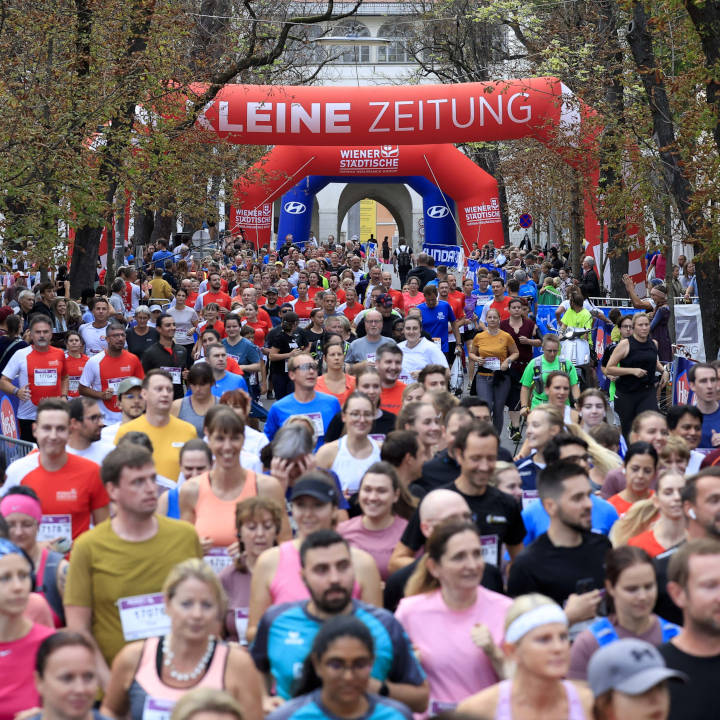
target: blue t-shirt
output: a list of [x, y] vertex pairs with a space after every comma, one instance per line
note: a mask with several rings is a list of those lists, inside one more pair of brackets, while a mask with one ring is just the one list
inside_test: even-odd
[[272, 441], [275, 434], [288, 418], [295, 415], [308, 415], [315, 425], [318, 438], [315, 451], [323, 444], [325, 433], [331, 421], [341, 410], [340, 404], [337, 398], [331, 395], [316, 392], [314, 399], [306, 403], [302, 403], [297, 400], [294, 393], [286, 396], [271, 406], [264, 428], [265, 435]]
[[174, 259], [174, 256], [172, 252], [168, 250], [158, 250], [153, 253], [152, 257], [152, 261], [155, 267], [164, 267], [164, 261], [168, 259]]
[[[528, 545], [541, 535], [547, 532], [550, 525], [550, 519], [541, 501], [537, 500], [531, 503], [523, 510], [522, 515], [527, 534], [524, 539], [524, 544]], [[591, 514], [592, 531], [599, 534], [608, 535], [613, 525], [620, 515], [612, 504], [595, 494], [591, 494], [592, 509]]]
[[[318, 689], [310, 693], [290, 700], [267, 716], [266, 720], [319, 720], [337, 720], [337, 716], [331, 713], [322, 703], [322, 690]], [[359, 716], [354, 720], [412, 720], [413, 715], [405, 705], [390, 698], [371, 694], [367, 694], [368, 710], [363, 716]]]
[[519, 288], [518, 293], [519, 297], [529, 297], [533, 299], [533, 303], [537, 303], [538, 293], [536, 284], [532, 281], [528, 280], [523, 284]]
[[234, 373], [227, 372], [221, 380], [215, 381], [212, 387], [212, 394], [216, 397], [220, 398], [224, 392], [239, 389], [241, 389], [248, 393], [248, 387], [246, 382], [242, 376]]
[[[300, 677], [304, 660], [311, 651], [314, 639], [324, 621], [309, 614], [307, 607], [309, 600], [274, 605], [262, 616], [250, 653], [259, 671], [271, 674], [275, 680], [277, 695], [285, 699], [291, 698], [293, 684]], [[421, 685], [426, 678], [414, 655], [409, 639], [401, 625], [389, 611], [353, 599], [352, 614], [367, 626], [373, 638], [375, 655], [371, 676], [382, 682], [386, 681], [416, 685]]]
[[429, 333], [432, 338], [439, 338], [441, 341], [441, 349], [444, 353], [448, 351], [448, 322], [455, 322], [456, 318], [450, 305], [446, 301], [438, 300], [437, 305], [433, 308], [429, 308], [425, 302], [421, 303], [417, 306], [422, 315], [423, 331]]
[[699, 447], [702, 448], [710, 448], [714, 449], [712, 443], [712, 429], [720, 433], [720, 406], [713, 414], [703, 414], [702, 431]]
[[246, 338], [241, 338], [237, 344], [231, 345], [226, 337], [221, 341], [226, 350], [228, 355], [234, 357], [239, 365], [250, 365], [260, 361], [260, 353], [256, 345]]
[[516, 460], [515, 463], [521, 477], [522, 485], [523, 490], [536, 490], [536, 482], [537, 474], [546, 466], [535, 462], [534, 453], [529, 456]]

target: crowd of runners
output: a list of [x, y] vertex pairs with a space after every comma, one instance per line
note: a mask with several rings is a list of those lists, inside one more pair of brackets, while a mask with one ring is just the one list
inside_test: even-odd
[[[672, 405], [668, 382], [671, 359], [667, 282], [690, 302], [696, 294], [693, 264], [681, 256], [671, 272], [654, 257], [646, 297], [626, 278], [632, 313], [599, 310], [600, 283], [592, 257], [575, 278], [563, 249], [475, 247], [462, 269], [435, 266], [431, 257], [401, 240], [396, 247], [286, 238], [273, 250], [227, 235], [209, 251], [161, 239], [136, 256], [127, 253], [115, 279], [72, 297], [65, 267], [44, 276], [15, 262], [7, 271], [0, 315], [0, 387], [6, 436], [6, 405], [14, 407], [19, 442], [5, 438], [4, 448], [23, 455], [6, 466], [0, 493], [0, 720], [291, 720], [405, 720], [435, 717], [482, 720], [696, 720], [720, 717], [716, 678], [720, 676], [720, 385], [718, 363], [693, 363], [688, 376], [694, 404]], [[541, 334], [535, 318], [542, 306], [555, 305], [553, 330]], [[611, 341], [599, 358], [592, 325], [600, 325]]]

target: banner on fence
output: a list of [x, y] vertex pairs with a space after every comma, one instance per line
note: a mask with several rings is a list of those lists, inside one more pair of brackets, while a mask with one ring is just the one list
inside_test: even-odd
[[0, 392], [0, 434], [10, 438], [16, 439], [20, 437], [19, 429], [16, 417], [19, 404], [17, 396], [7, 394]]
[[676, 343], [683, 346], [688, 353], [699, 362], [705, 362], [706, 360], [700, 305], [698, 304], [690, 304], [684, 305], [676, 304], [674, 308], [675, 315]]
[[673, 380], [672, 385], [673, 405], [694, 404], [694, 394], [689, 385], [688, 371], [695, 364], [693, 361], [681, 356], [676, 356], [673, 361]]
[[464, 255], [461, 247], [456, 245], [452, 245], [432, 244], [426, 243], [422, 250], [433, 258], [435, 266], [441, 265], [445, 265], [451, 268], [458, 269], [462, 269], [463, 265]]

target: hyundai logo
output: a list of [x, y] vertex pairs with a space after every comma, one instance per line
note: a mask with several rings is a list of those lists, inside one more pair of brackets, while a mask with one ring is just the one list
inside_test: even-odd
[[438, 219], [444, 218], [450, 214], [450, 212], [446, 206], [440, 206], [436, 205], [429, 208], [426, 213], [429, 218]]
[[300, 202], [294, 201], [288, 201], [283, 207], [284, 211], [290, 214], [297, 215], [302, 214], [306, 212], [306, 205]]

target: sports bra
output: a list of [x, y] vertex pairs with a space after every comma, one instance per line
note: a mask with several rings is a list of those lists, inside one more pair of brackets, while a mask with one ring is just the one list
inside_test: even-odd
[[[278, 604], [286, 602], [293, 602], [310, 598], [309, 592], [301, 577], [301, 571], [300, 554], [293, 541], [289, 540], [279, 544], [279, 558], [276, 571], [269, 588], [272, 604]], [[353, 588], [352, 597], [360, 599], [362, 590], [356, 579]]]
[[227, 547], [237, 540], [237, 533], [235, 516], [237, 503], [257, 495], [257, 481], [255, 472], [251, 470], [245, 470], [245, 481], [244, 486], [240, 494], [231, 500], [222, 500], [215, 495], [210, 485], [209, 472], [198, 476], [198, 495], [195, 510], [195, 526], [197, 534], [201, 538], [210, 537], [215, 547]]
[[224, 689], [224, 679], [229, 648], [225, 643], [217, 642], [210, 662], [204, 675], [192, 688], [176, 688], [166, 685], [159, 676], [158, 667], [162, 667], [161, 648], [161, 637], [154, 637], [145, 640], [139, 665], [128, 692], [131, 720], [143, 720], [147, 710], [165, 711], [169, 712], [177, 701], [191, 689], [202, 687], [220, 690]]
[[[512, 680], [504, 680], [499, 683], [499, 693], [496, 711], [494, 716], [495, 720], [512, 720], [511, 698]], [[568, 712], [566, 720], [586, 720], [586, 715], [578, 692], [575, 686], [569, 681], [563, 681], [563, 685], [565, 689], [568, 703]]]

